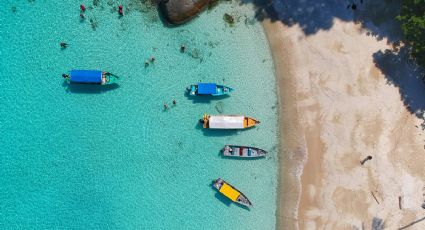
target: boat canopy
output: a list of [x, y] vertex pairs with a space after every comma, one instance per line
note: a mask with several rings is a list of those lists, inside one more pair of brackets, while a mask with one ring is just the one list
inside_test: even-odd
[[201, 94], [215, 94], [216, 92], [216, 84], [214, 83], [198, 83], [198, 92], [196, 93]]
[[239, 198], [240, 193], [241, 192], [239, 192], [227, 184], [225, 183], [223, 183], [219, 191], [227, 197], [233, 201], [237, 201], [238, 196]]
[[244, 121], [245, 117], [243, 116], [210, 116], [208, 120], [209, 126], [211, 128], [230, 129], [240, 129], [244, 128]]
[[98, 70], [71, 70], [70, 75], [70, 80], [71, 82], [82, 83], [102, 83], [102, 76], [103, 72]]

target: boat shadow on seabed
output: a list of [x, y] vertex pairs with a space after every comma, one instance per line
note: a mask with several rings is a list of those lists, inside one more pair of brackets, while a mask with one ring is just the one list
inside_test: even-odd
[[187, 89], [184, 93], [184, 96], [191, 100], [193, 104], [204, 103], [210, 103], [214, 101], [218, 101], [229, 97], [231, 96], [227, 94], [226, 95], [216, 96], [207, 95], [199, 96], [191, 96], [188, 90]]
[[62, 84], [62, 85], [67, 93], [71, 93], [90, 94], [99, 94], [104, 93], [108, 91], [114, 90], [120, 87], [119, 85], [115, 83], [107, 85], [84, 84], [75, 84], [69, 83], [65, 80]]

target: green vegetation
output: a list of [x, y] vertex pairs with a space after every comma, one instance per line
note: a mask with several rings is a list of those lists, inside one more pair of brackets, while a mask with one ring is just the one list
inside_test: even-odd
[[402, 25], [402, 29], [404, 33], [406, 42], [411, 48], [412, 55], [415, 59], [419, 65], [425, 67], [425, 0], [403, 0], [401, 15], [396, 18], [401, 21]]

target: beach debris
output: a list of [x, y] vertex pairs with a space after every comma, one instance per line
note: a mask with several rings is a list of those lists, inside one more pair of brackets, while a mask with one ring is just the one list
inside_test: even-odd
[[372, 159], [372, 156], [368, 155], [370, 156], [368, 156], [364, 159], [360, 161], [361, 165], [362, 165], [367, 161]]
[[380, 204], [373, 192], [372, 190], [371, 193], [371, 194], [377, 203], [378, 204]]
[[224, 21], [229, 24], [232, 25], [235, 23], [235, 20], [233, 16], [229, 14], [225, 13], [223, 17]]
[[398, 198], [399, 204], [399, 208], [401, 211], [402, 207], [402, 197], [400, 196]]

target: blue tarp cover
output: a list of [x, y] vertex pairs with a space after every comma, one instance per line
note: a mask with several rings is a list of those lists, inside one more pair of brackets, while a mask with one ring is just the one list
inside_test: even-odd
[[71, 70], [70, 76], [70, 80], [71, 82], [84, 83], [101, 83], [102, 81], [102, 71], [96, 70]]
[[214, 83], [198, 83], [198, 94], [215, 94], [216, 92], [216, 84]]

